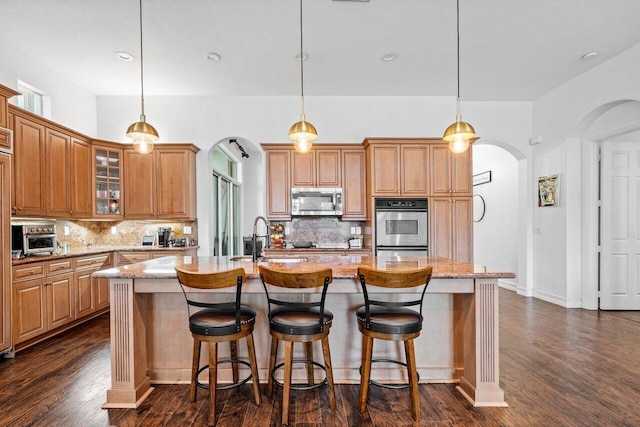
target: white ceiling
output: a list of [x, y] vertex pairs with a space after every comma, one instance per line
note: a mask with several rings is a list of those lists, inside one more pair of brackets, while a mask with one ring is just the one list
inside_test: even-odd
[[[461, 96], [463, 100], [532, 100], [640, 42], [640, 0], [461, 0]], [[144, 34], [145, 95], [296, 95], [300, 93], [299, 62], [293, 57], [299, 50], [299, 0], [143, 0]], [[305, 62], [305, 96], [412, 95], [447, 96], [456, 95], [455, 0], [371, 0], [367, 2], [304, 0], [304, 50], [310, 57]], [[140, 93], [138, 0], [0, 0], [0, 40], [21, 50], [38, 62], [98, 95], [134, 95]], [[116, 51], [128, 51], [136, 57], [131, 63], [116, 59]], [[580, 57], [591, 50], [601, 53], [595, 60], [583, 61]], [[206, 59], [206, 52], [217, 52], [223, 59], [217, 63]], [[388, 52], [397, 55], [396, 61], [384, 62], [379, 58]]]

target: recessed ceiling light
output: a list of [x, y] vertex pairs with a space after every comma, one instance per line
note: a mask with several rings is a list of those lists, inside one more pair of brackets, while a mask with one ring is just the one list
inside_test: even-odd
[[[309, 58], [309, 54], [307, 52], [303, 52], [302, 55], [302, 60], [307, 60]], [[295, 59], [299, 61], [301, 58], [300, 52], [294, 55]]]
[[133, 55], [127, 52], [121, 51], [116, 52], [116, 54], [119, 59], [125, 61], [132, 61], [133, 59]]
[[385, 62], [389, 62], [394, 60], [396, 59], [396, 55], [393, 53], [386, 53], [381, 56], [381, 60]]
[[587, 61], [585, 60], [589, 60], [594, 59], [599, 56], [599, 53], [595, 51], [591, 51], [591, 52], [586, 53], [583, 55], [582, 55], [581, 59]]
[[221, 55], [220, 55], [214, 52], [208, 52], [206, 56], [207, 58], [208, 59], [215, 62], [222, 60]]

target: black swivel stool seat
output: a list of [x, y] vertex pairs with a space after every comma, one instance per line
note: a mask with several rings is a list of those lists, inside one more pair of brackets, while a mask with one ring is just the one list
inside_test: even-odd
[[[362, 265], [358, 270], [358, 275], [362, 288], [365, 305], [357, 310], [356, 315], [359, 330], [362, 334], [362, 361], [359, 400], [359, 412], [365, 412], [367, 402], [369, 384], [385, 386], [392, 388], [402, 388], [395, 385], [382, 384], [371, 380], [371, 364], [376, 361], [397, 363], [406, 367], [408, 376], [413, 417], [415, 421], [420, 421], [420, 412], [418, 388], [418, 382], [414, 346], [414, 339], [418, 337], [422, 328], [422, 303], [432, 272], [432, 266], [416, 269], [378, 270]], [[380, 339], [390, 341], [404, 341], [406, 363], [386, 359], [372, 360], [373, 344], [374, 339]], [[420, 286], [424, 286], [418, 298], [409, 301], [399, 302], [389, 301], [393, 298], [383, 298], [384, 294], [392, 296], [396, 293], [376, 293], [375, 299], [370, 298], [369, 292], [373, 292], [369, 286], [399, 289]], [[419, 311], [411, 310], [411, 306], [419, 306]]]
[[[269, 305], [268, 317], [272, 339], [269, 366], [268, 394], [272, 394], [274, 382], [283, 387], [282, 408], [282, 424], [288, 425], [291, 390], [311, 390], [327, 383], [330, 408], [334, 411], [336, 404], [328, 335], [334, 315], [324, 308], [327, 289], [332, 280], [332, 269], [324, 269], [292, 271], [275, 266], [267, 267], [260, 265], [259, 269]], [[271, 286], [294, 289], [311, 288], [322, 288], [320, 296], [313, 293], [304, 293], [306, 302], [293, 302], [275, 299], [268, 291]], [[307, 368], [307, 385], [291, 384], [292, 370], [292, 363], [305, 363]], [[312, 343], [319, 340], [322, 342], [324, 366], [314, 361]], [[293, 359], [293, 342], [305, 343], [305, 359]], [[283, 341], [285, 350], [284, 362], [276, 366], [277, 351], [279, 341]], [[327, 378], [315, 384], [314, 375], [314, 366], [324, 370]], [[275, 372], [284, 366], [284, 378], [282, 384], [275, 379]]]
[[[189, 325], [194, 341], [190, 394], [190, 401], [194, 402], [196, 398], [197, 386], [209, 390], [209, 412], [208, 423], [213, 426], [216, 422], [216, 391], [232, 388], [244, 384], [253, 378], [253, 391], [256, 405], [260, 405], [259, 381], [253, 336], [256, 313], [252, 308], [241, 305], [241, 296], [242, 284], [245, 280], [245, 272], [243, 268], [211, 273], [195, 273], [176, 268], [177, 275], [188, 305]], [[201, 302], [202, 293], [192, 292], [193, 288], [198, 290], [226, 288], [236, 286], [235, 302]], [[217, 385], [217, 367], [218, 363], [232, 363], [233, 384]], [[242, 338], [246, 338], [249, 356], [249, 362], [237, 358], [237, 341]], [[217, 349], [219, 342], [230, 342], [231, 359], [218, 360]], [[209, 343], [209, 364], [199, 368], [201, 342]], [[251, 374], [239, 381], [238, 364], [250, 366]], [[208, 368], [209, 373], [209, 385], [201, 383], [198, 379], [199, 374]], [[192, 307], [202, 309], [191, 314]]]

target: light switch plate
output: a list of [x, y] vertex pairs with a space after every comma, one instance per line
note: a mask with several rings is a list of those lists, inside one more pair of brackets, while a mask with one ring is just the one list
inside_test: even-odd
[[117, 230], [116, 226], [112, 226], [111, 229], [111, 233], [112, 235], [116, 235], [117, 234]]
[[64, 226], [64, 234], [65, 236], [69, 236], [70, 234], [70, 227], [68, 226]]
[[192, 227], [190, 226], [185, 226], [183, 232], [183, 234], [188, 235], [190, 235], [192, 232]]

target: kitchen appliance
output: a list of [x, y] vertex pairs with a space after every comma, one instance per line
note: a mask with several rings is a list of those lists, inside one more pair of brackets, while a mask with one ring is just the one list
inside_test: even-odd
[[12, 251], [16, 251], [20, 250], [26, 256], [38, 254], [53, 254], [57, 247], [57, 242], [55, 224], [51, 222], [45, 223], [31, 223], [23, 225], [11, 225], [12, 235]]
[[171, 227], [159, 227], [157, 232], [158, 236], [158, 246], [161, 247], [168, 247], [170, 246], [170, 242], [172, 238], [172, 233], [173, 231]]
[[[253, 253], [253, 239], [252, 235], [247, 237], [243, 237], [243, 255], [252, 255]], [[257, 239], [256, 244], [256, 250], [257, 254], [262, 252], [262, 248], [263, 242]]]
[[391, 199], [375, 198], [375, 221], [376, 229], [375, 238], [376, 256], [381, 257], [406, 256], [428, 256], [428, 200], [424, 198], [399, 198]]
[[292, 216], [318, 215], [331, 216], [341, 216], [343, 212], [342, 203], [342, 188], [327, 188], [305, 187], [293, 187], [291, 190], [291, 212]]

